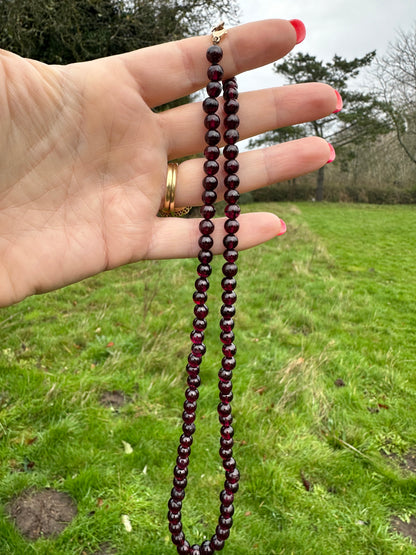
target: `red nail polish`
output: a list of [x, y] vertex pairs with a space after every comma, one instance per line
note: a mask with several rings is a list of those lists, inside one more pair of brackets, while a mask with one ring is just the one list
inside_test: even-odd
[[280, 236], [286, 233], [287, 229], [286, 223], [281, 219], [280, 220], [281, 228], [277, 236]]
[[336, 153], [334, 147], [333, 148], [332, 144], [328, 143], [328, 145], [330, 149], [330, 156], [327, 162], [328, 163], [330, 163], [334, 161], [336, 157]]
[[341, 110], [343, 106], [343, 102], [342, 98], [340, 94], [337, 90], [335, 90], [336, 98], [337, 98], [337, 102], [335, 110], [332, 112], [335, 114], [341, 111]]
[[297, 44], [301, 43], [305, 38], [306, 34], [306, 29], [304, 24], [301, 20], [297, 19], [293, 19], [289, 21], [295, 29], [297, 38], [296, 43]]

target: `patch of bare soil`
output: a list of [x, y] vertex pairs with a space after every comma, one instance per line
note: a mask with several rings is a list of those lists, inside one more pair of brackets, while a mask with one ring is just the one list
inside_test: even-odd
[[100, 404], [109, 408], [113, 408], [117, 409], [120, 408], [127, 403], [129, 399], [122, 390], [114, 390], [112, 391], [106, 391], [101, 395], [100, 400]]
[[77, 513], [77, 508], [75, 502], [67, 493], [61, 492], [51, 489], [45, 489], [40, 491], [28, 490], [24, 492], [9, 503], [6, 509], [9, 515], [22, 535], [28, 539], [35, 540], [41, 537], [50, 537], [60, 534], [70, 523], [75, 517]]
[[391, 460], [395, 463], [397, 463], [400, 468], [406, 471], [416, 473], [416, 449], [412, 449], [405, 454], [401, 457], [394, 453], [387, 453], [383, 450], [381, 450], [381, 454], [386, 458]]
[[413, 516], [410, 517], [409, 522], [405, 522], [396, 516], [391, 517], [391, 525], [392, 529], [403, 536], [410, 538], [412, 542], [416, 544], [416, 518]]

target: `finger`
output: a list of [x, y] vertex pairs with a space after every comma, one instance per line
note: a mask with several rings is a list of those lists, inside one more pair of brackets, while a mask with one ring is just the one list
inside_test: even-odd
[[[206, 50], [212, 43], [209, 36], [199, 36], [151, 47], [114, 57], [111, 63], [123, 63], [136, 82], [148, 106], [154, 107], [187, 95], [205, 86], [207, 81], [207, 71], [209, 63], [206, 59]], [[226, 78], [272, 62], [286, 55], [297, 43], [297, 35], [294, 27], [289, 21], [276, 19], [245, 24], [231, 29], [221, 43], [224, 55], [222, 62]]]
[[[196, 257], [199, 251], [198, 240], [200, 235], [198, 219], [159, 218], [154, 228], [152, 243], [147, 254], [146, 259], [166, 259]], [[240, 227], [238, 234], [239, 244], [237, 249], [242, 250], [258, 245], [275, 237], [282, 231], [282, 223], [276, 215], [269, 213], [250, 213], [242, 215], [239, 219]], [[215, 230], [212, 236], [214, 240], [213, 254], [218, 254], [224, 251], [222, 240], [226, 233], [223, 227], [225, 221], [224, 217], [213, 220], [215, 224]]]
[[[239, 176], [240, 180], [239, 193], [247, 192], [282, 181], [288, 180], [308, 173], [317, 170], [328, 162], [331, 153], [328, 143], [323, 139], [316, 137], [310, 137], [276, 145], [270, 147], [241, 153], [238, 158], [240, 166]], [[201, 205], [202, 181], [205, 175], [203, 168], [204, 159], [192, 159], [180, 164], [178, 171], [177, 185], [175, 193], [175, 206], [194, 206]], [[223, 183], [226, 173], [222, 170], [217, 174], [219, 183], [217, 190], [218, 200], [222, 200], [225, 190]]]
[[[338, 100], [335, 90], [328, 85], [320, 83], [307, 83], [261, 90], [241, 94], [239, 98], [240, 109], [238, 113], [240, 120], [239, 132], [241, 140], [274, 129], [319, 119], [333, 113], [336, 108]], [[167, 140], [167, 146], [170, 159], [175, 159], [183, 156], [200, 152], [205, 148], [204, 137], [206, 131], [204, 124], [204, 114], [201, 103], [192, 103], [169, 110], [158, 115]]]

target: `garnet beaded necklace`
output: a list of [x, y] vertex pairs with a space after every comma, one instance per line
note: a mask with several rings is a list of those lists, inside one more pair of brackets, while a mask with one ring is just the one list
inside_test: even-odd
[[[222, 24], [212, 30], [212, 39], [214, 44], [207, 49], [206, 58], [211, 63], [207, 72], [209, 81], [206, 88], [208, 96], [203, 103], [203, 109], [206, 114], [204, 121], [207, 131], [205, 135], [206, 146], [204, 151], [205, 159], [201, 213], [198, 264], [197, 272], [199, 277], [195, 280], [193, 330], [190, 335], [192, 344], [186, 368], [188, 374], [184, 405], [182, 431], [174, 473], [173, 486], [168, 504], [168, 519], [172, 540], [179, 554], [200, 555], [209, 555], [222, 549], [225, 541], [229, 536], [234, 511], [233, 500], [239, 486], [239, 473], [233, 455], [233, 435], [231, 402], [233, 398], [231, 377], [236, 364], [235, 358], [236, 350], [233, 331], [236, 299], [237, 250], [238, 240], [235, 234], [239, 228], [238, 217], [241, 211], [238, 205], [239, 195], [237, 189], [239, 185], [237, 156], [239, 151], [235, 143], [239, 140], [238, 130], [239, 120], [237, 113], [239, 108], [237, 83], [235, 77], [221, 82], [224, 71], [219, 63], [224, 55], [218, 43], [226, 32]], [[225, 178], [225, 224], [223, 277], [221, 284], [223, 290], [220, 326], [223, 357], [219, 374], [219, 397], [218, 412], [220, 425], [220, 455], [225, 473], [224, 489], [220, 493], [220, 514], [214, 536], [200, 544], [191, 545], [186, 539], [182, 528], [181, 513], [187, 482], [189, 460], [195, 425], [197, 402], [201, 380], [199, 374], [201, 361], [206, 350], [204, 343], [204, 331], [207, 325], [206, 318], [208, 311], [207, 303], [208, 278], [211, 273], [213, 239], [216, 192], [218, 181], [216, 175], [220, 167], [217, 160], [220, 154], [218, 144], [222, 138], [218, 130], [221, 120], [218, 114], [219, 104], [217, 98], [223, 89], [224, 130], [223, 139], [226, 144], [223, 150]]]

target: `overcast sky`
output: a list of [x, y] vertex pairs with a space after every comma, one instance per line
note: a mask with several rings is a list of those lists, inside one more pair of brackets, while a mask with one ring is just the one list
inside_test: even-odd
[[[307, 52], [318, 57], [318, 59], [330, 60], [336, 54], [348, 58], [358, 57], [376, 49], [379, 56], [385, 53], [389, 42], [394, 41], [397, 30], [409, 31], [416, 22], [416, 0], [238, 0], [241, 7], [241, 23], [269, 18], [300, 19], [305, 23], [307, 33], [304, 42], [295, 47], [295, 51]], [[250, 72], [240, 78], [240, 90], [246, 90], [274, 86], [279, 78], [270, 67]]]

